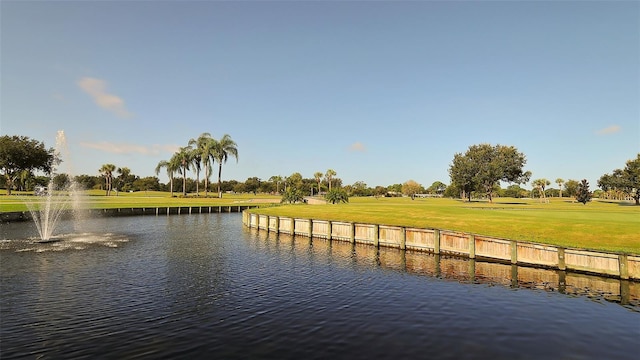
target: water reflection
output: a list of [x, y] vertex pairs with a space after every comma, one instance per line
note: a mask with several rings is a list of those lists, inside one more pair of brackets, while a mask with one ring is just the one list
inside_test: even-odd
[[374, 266], [385, 269], [467, 283], [483, 284], [515, 288], [540, 290], [565, 294], [571, 296], [585, 296], [597, 301], [603, 300], [617, 303], [638, 311], [640, 307], [640, 283], [637, 282], [542, 268], [524, 267], [505, 263], [478, 261], [472, 259], [382, 247], [378, 249], [369, 245], [317, 238], [312, 238], [271, 233], [250, 229], [260, 241], [251, 245], [278, 254], [282, 252], [289, 252], [297, 256], [325, 259], [330, 263], [354, 269], [360, 268], [364, 269]]
[[[599, 277], [489, 263], [372, 246], [272, 234], [244, 228], [238, 214], [201, 214], [185, 216], [157, 216], [99, 219], [88, 219], [85, 226], [105, 238], [77, 247], [74, 241], [63, 251], [20, 251], [31, 245], [26, 224], [1, 225], [6, 242], [0, 245], [0, 337], [2, 341], [2, 358], [56, 358], [173, 359], [177, 358], [272, 359], [397, 359], [425, 357], [443, 359], [510, 358], [529, 359], [560, 358], [605, 359], [635, 359], [640, 312], [637, 304], [638, 284]], [[49, 249], [52, 244], [38, 244], [36, 249]], [[104, 246], [110, 241], [118, 246]]]

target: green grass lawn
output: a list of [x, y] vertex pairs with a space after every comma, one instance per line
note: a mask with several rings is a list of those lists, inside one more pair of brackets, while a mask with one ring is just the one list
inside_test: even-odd
[[[281, 197], [263, 194], [259, 194], [255, 196], [251, 194], [224, 194], [222, 199], [214, 197], [204, 197], [204, 192], [198, 197], [191, 193], [187, 198], [179, 197], [171, 197], [168, 192], [154, 192], [156, 191], [126, 193], [121, 192], [116, 196], [114, 192], [108, 198], [103, 190], [90, 190], [82, 193], [80, 197], [80, 207], [90, 209], [115, 208], [150, 207], [185, 206], [217, 206], [240, 205], [267, 205], [271, 202], [279, 202]], [[0, 212], [28, 211], [27, 202], [36, 202], [43, 201], [43, 198], [34, 196], [30, 193], [26, 193], [12, 192], [12, 196], [6, 196], [6, 193], [0, 192]], [[209, 193], [210, 196], [215, 196], [216, 194]], [[174, 193], [174, 196], [181, 195], [178, 193]]]
[[[291, 205], [271, 207], [271, 203], [279, 201], [280, 197], [262, 194], [224, 194], [223, 199], [198, 197], [192, 194], [188, 198], [171, 197], [165, 192], [145, 192], [123, 193], [106, 197], [104, 191], [92, 190], [84, 193], [81, 206], [85, 208], [110, 208], [192, 206], [263, 205], [267, 207], [251, 210], [258, 213], [281, 216], [425, 228], [434, 228], [466, 232], [515, 240], [529, 241], [569, 247], [640, 254], [640, 207], [628, 203], [608, 202], [594, 200], [586, 205], [574, 202], [571, 198], [554, 198], [547, 204], [535, 200], [497, 198], [493, 203], [482, 201], [470, 202], [448, 199], [417, 199], [412, 201], [408, 198], [351, 198], [348, 204], [330, 205]], [[0, 212], [27, 211], [26, 201], [39, 200], [29, 193], [6, 196], [0, 191]]]
[[252, 211], [257, 213], [281, 216], [402, 226], [410, 227], [446, 229], [516, 240], [529, 241], [569, 247], [640, 254], [640, 207], [625, 203], [593, 201], [585, 205], [575, 202], [571, 199], [552, 199], [550, 203], [541, 203], [536, 200], [508, 199], [496, 199], [493, 203], [485, 202], [467, 202], [449, 199], [421, 199], [411, 200], [407, 198], [351, 198], [349, 204], [329, 205], [290, 205]]

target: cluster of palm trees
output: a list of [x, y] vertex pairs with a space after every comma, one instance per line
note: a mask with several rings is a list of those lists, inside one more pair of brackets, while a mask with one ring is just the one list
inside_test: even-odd
[[221, 179], [222, 165], [227, 162], [229, 157], [234, 157], [238, 162], [238, 154], [237, 145], [227, 133], [219, 140], [214, 139], [209, 133], [202, 133], [198, 138], [189, 140], [188, 145], [179, 149], [168, 161], [164, 160], [160, 161], [155, 169], [156, 176], [160, 173], [161, 169], [165, 168], [170, 181], [170, 186], [171, 196], [173, 196], [173, 185], [174, 175], [178, 173], [182, 176], [183, 182], [182, 193], [186, 197], [186, 177], [187, 171], [194, 170], [196, 174], [196, 195], [199, 196], [200, 171], [204, 168], [204, 176], [205, 196], [208, 196], [209, 180], [212, 173], [214, 163], [218, 162], [218, 196], [222, 198], [221, 183]]
[[[102, 165], [98, 171], [101, 175], [105, 177], [105, 185], [106, 195], [109, 196], [113, 188], [113, 173], [117, 171], [121, 178], [125, 178], [131, 174], [131, 170], [127, 167], [117, 167], [116, 165], [109, 163]], [[116, 186], [116, 196], [118, 190]]]

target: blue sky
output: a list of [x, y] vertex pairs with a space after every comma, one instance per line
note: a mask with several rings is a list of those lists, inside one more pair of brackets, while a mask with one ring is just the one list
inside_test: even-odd
[[346, 185], [360, 180], [373, 187], [414, 180], [428, 187], [434, 180], [449, 183], [448, 169], [455, 153], [466, 151], [470, 145], [484, 143], [513, 145], [526, 155], [532, 178], [588, 179], [594, 189], [598, 179], [640, 153], [640, 1], [517, 2], [513, 1], [441, 2], [432, 1], [228, 2], [201, 1], [25, 2], [3, 0], [0, 4], [1, 62], [0, 135], [25, 135], [54, 146], [57, 129], [65, 132], [71, 153], [69, 161], [75, 174], [96, 174], [105, 162], [128, 167], [139, 176], [153, 176], [156, 164], [205, 131], [218, 138], [227, 133], [238, 143], [239, 161], [230, 160], [223, 168], [223, 178], [243, 181], [254, 175], [262, 179], [299, 172], [305, 177], [333, 168]]

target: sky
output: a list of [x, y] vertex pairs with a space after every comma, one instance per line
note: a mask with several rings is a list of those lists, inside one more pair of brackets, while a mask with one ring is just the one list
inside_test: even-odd
[[[23, 135], [54, 147], [58, 130], [64, 131], [69, 151], [65, 162], [72, 173], [95, 175], [104, 163], [130, 168], [135, 176], [155, 176], [156, 165], [205, 131], [217, 139], [228, 133], [238, 146], [238, 161], [232, 158], [223, 166], [222, 180], [287, 176], [297, 171], [307, 178], [333, 168], [345, 185], [361, 181], [374, 188], [414, 180], [427, 187], [437, 180], [449, 184], [448, 170], [455, 153], [463, 153], [472, 145], [484, 143], [514, 146], [528, 158], [524, 169], [532, 172], [532, 179], [547, 178], [555, 188], [555, 179], [587, 179], [594, 189], [600, 176], [622, 167], [640, 152], [640, 1], [124, 1], [0, 1], [0, 135]], [[164, 170], [159, 176], [162, 182], [168, 181]]]

